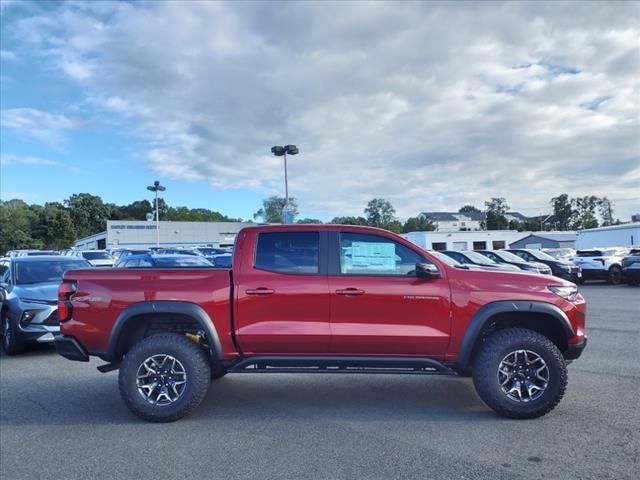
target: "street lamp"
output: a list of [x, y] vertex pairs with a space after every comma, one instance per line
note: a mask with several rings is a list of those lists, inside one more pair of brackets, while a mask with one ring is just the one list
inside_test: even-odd
[[285, 204], [283, 208], [282, 215], [282, 219], [284, 224], [292, 223], [292, 216], [289, 207], [288, 181], [287, 170], [287, 154], [291, 155], [295, 155], [299, 153], [299, 151], [296, 145], [288, 145], [284, 146], [273, 146], [270, 151], [276, 156], [283, 156], [284, 158], [285, 189]]
[[166, 187], [160, 185], [160, 182], [156, 180], [152, 186], [147, 186], [147, 190], [155, 192], [155, 206], [156, 228], [156, 247], [159, 247], [159, 216], [158, 193], [160, 191], [165, 191]]

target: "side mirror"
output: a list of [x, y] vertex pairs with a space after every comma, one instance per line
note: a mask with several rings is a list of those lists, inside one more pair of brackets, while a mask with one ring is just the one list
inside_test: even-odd
[[415, 267], [416, 276], [419, 278], [430, 279], [441, 278], [440, 272], [436, 265], [429, 263], [417, 263]]

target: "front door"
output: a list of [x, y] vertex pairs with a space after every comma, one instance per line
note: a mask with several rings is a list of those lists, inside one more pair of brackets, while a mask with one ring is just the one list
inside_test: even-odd
[[450, 289], [446, 278], [424, 279], [415, 276], [415, 263], [428, 261], [419, 251], [384, 235], [358, 233], [349, 231], [333, 232], [333, 240], [330, 244], [339, 251], [339, 259], [331, 263], [339, 263], [338, 271], [329, 272], [329, 287], [331, 294], [331, 352], [335, 354], [382, 355], [412, 355], [443, 356], [449, 340], [450, 328]]
[[324, 259], [324, 250], [321, 254], [320, 239], [326, 234], [316, 231], [263, 231], [244, 242], [252, 252], [243, 252], [243, 258], [247, 259], [236, 282], [236, 334], [243, 352], [248, 355], [261, 354], [327, 354], [329, 350], [330, 330], [329, 292]]

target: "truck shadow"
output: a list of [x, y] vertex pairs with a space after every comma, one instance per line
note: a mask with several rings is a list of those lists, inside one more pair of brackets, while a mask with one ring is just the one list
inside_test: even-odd
[[[193, 414], [177, 423], [250, 421], [256, 425], [300, 420], [321, 422], [350, 421], [384, 422], [431, 421], [494, 421], [498, 419], [481, 401], [476, 394], [470, 379], [408, 375], [260, 374], [234, 374], [212, 382], [207, 397]], [[90, 374], [83, 374], [88, 365], [75, 365], [59, 375], [54, 368], [37, 376], [30, 375], [29, 380], [3, 375], [0, 396], [0, 425], [109, 425], [146, 424], [128, 411], [118, 394], [117, 372], [103, 375], [91, 370]]]

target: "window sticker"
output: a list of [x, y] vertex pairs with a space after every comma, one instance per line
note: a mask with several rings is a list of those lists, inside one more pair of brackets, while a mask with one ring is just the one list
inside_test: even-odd
[[368, 269], [380, 271], [394, 271], [396, 266], [395, 244], [388, 242], [352, 242], [351, 247], [343, 248], [343, 270], [346, 271], [358, 269]]

